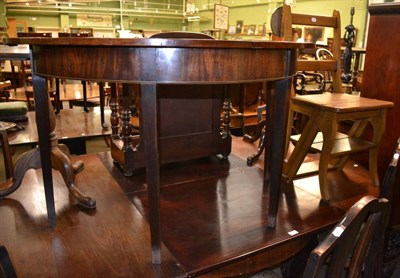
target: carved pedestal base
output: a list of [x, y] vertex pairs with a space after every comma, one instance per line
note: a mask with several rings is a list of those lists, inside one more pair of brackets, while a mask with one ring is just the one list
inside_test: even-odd
[[[75, 185], [75, 174], [79, 173], [85, 167], [82, 161], [71, 164], [68, 148], [64, 144], [59, 144], [51, 149], [51, 154], [52, 168], [60, 172], [71, 196], [82, 206], [86, 208], [92, 209], [96, 208], [96, 202], [93, 198], [83, 195]], [[41, 168], [41, 161], [39, 148], [35, 148], [21, 155], [16, 162], [14, 170], [14, 176], [11, 178], [6, 180], [0, 187], [0, 198], [7, 196], [19, 188], [21, 184], [26, 171], [30, 169], [37, 169]]]

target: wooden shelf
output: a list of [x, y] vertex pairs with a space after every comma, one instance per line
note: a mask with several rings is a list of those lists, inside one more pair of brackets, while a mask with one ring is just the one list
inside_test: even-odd
[[240, 40], [238, 39], [247, 40], [252, 40], [250, 39], [259, 40], [268, 40], [268, 35], [258, 35], [254, 34], [250, 35], [244, 34], [225, 34], [224, 37], [225, 39], [230, 40]]
[[[336, 157], [346, 155], [362, 152], [376, 147], [374, 143], [367, 141], [363, 139], [350, 137], [346, 134], [338, 132], [335, 137], [336, 139], [331, 154], [332, 157]], [[313, 151], [320, 152], [322, 151], [323, 143], [323, 136], [321, 132], [319, 132], [313, 142], [310, 149]], [[300, 135], [291, 135], [291, 141], [295, 144], [299, 141]]]
[[[305, 176], [308, 176], [313, 175], [318, 173], [319, 169], [319, 161], [317, 160], [315, 161], [311, 161], [302, 163], [296, 175], [296, 179], [301, 178]], [[336, 169], [338, 168], [334, 165], [330, 164], [328, 166], [328, 171], [331, 171]], [[283, 179], [288, 180], [288, 176], [284, 174], [282, 175]]]

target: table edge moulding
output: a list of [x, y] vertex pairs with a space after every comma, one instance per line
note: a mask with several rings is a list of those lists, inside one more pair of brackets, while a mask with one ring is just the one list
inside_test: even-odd
[[[209, 40], [186, 39], [110, 39], [88, 38], [9, 38], [4, 41], [7, 45], [30, 44], [34, 88], [38, 117], [46, 120], [38, 122], [39, 144], [40, 149], [49, 222], [54, 225], [56, 221], [52, 188], [52, 178], [50, 156], [50, 133], [48, 98], [45, 92], [45, 81], [48, 76], [63, 79], [76, 79], [101, 82], [139, 83], [141, 87], [141, 106], [142, 112], [141, 135], [144, 146], [146, 174], [150, 212], [149, 217], [153, 263], [157, 264], [161, 262], [160, 252], [161, 244], [160, 199], [160, 154], [163, 146], [159, 144], [157, 90], [159, 84], [223, 85], [252, 82], [271, 81], [273, 89], [267, 97], [268, 105], [269, 130], [267, 138], [267, 150], [264, 181], [265, 186], [270, 186], [271, 202], [269, 206], [268, 227], [275, 227], [281, 179], [285, 137], [290, 95], [291, 78], [296, 72], [297, 49], [315, 47], [312, 43]], [[229, 112], [226, 112], [220, 138], [230, 141], [229, 122]], [[229, 104], [229, 96], [225, 97]]]

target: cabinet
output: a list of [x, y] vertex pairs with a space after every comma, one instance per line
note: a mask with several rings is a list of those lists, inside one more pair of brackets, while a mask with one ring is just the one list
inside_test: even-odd
[[[400, 52], [398, 48], [400, 44], [400, 35], [397, 30], [400, 30], [400, 3], [387, 3], [379, 5], [370, 5], [369, 10], [370, 18], [362, 86], [361, 95], [365, 97], [386, 100], [394, 102], [394, 108], [387, 110], [386, 131], [383, 137], [378, 159], [378, 170], [381, 181], [382, 180], [391, 158], [397, 140], [400, 135], [400, 123], [399, 119], [400, 111], [400, 62]], [[385, 259], [385, 271], [393, 267], [393, 263], [400, 255], [400, 211], [397, 206], [400, 202], [400, 171], [397, 171], [396, 181], [395, 182], [390, 221], [391, 228], [389, 232], [391, 243], [386, 250]], [[364, 165], [367, 165], [364, 157], [356, 157], [355, 160]]]
[[[257, 106], [264, 102], [262, 92], [265, 92], [265, 83], [236, 84], [232, 85], [196, 86], [182, 85], [178, 86], [170, 85], [159, 85], [158, 89], [160, 93], [159, 102], [160, 114], [164, 115], [159, 121], [159, 125], [161, 149], [161, 164], [220, 154], [225, 157], [229, 155], [231, 147], [231, 137], [226, 135], [226, 117], [228, 109], [230, 113], [230, 128], [232, 132], [246, 133], [251, 132], [251, 127], [256, 128], [258, 124], [257, 115]], [[114, 98], [113, 93], [110, 101], [111, 115], [111, 120], [113, 132], [111, 144], [111, 153], [114, 160], [122, 169], [126, 176], [132, 175], [135, 169], [144, 167], [144, 150], [139, 133], [133, 134], [134, 126], [140, 130], [141, 122], [140, 117], [132, 117], [132, 111], [140, 110], [140, 85], [131, 85], [119, 86], [118, 92]], [[228, 98], [231, 102], [231, 106], [227, 105]], [[190, 91], [190, 97], [186, 96]]]
[[[159, 94], [158, 101], [159, 115], [164, 115], [158, 119], [160, 143], [160, 164], [175, 162], [221, 154], [225, 158], [231, 153], [231, 137], [227, 131], [226, 115], [228, 110], [228, 106], [224, 96], [229, 90], [229, 86], [207, 85], [196, 86], [186, 85], [158, 85], [157, 89]], [[131, 85], [124, 84], [115, 98], [113, 86], [111, 90], [112, 97], [110, 101], [112, 130], [111, 154], [116, 164], [120, 166], [126, 176], [132, 175], [135, 169], [144, 167], [145, 158], [144, 147], [145, 142], [141, 141], [140, 135], [132, 135], [131, 130], [131, 114], [133, 98], [135, 94], [138, 99], [138, 110], [141, 111], [142, 98], [138, 96], [141, 90], [140, 86], [136, 84]], [[141, 120], [139, 111], [139, 129], [142, 125]], [[116, 128], [121, 126], [121, 132]]]
[[[395, 145], [400, 134], [400, 123], [399, 119], [400, 111], [400, 74], [400, 52], [397, 46], [400, 45], [400, 34], [396, 30], [400, 30], [400, 3], [395, 4], [384, 4], [369, 7], [370, 18], [365, 61], [361, 94], [364, 97], [373, 98], [391, 101], [394, 103], [394, 108], [388, 110], [386, 121], [386, 131], [383, 137], [378, 159], [378, 172], [381, 180], [382, 180], [393, 152]], [[393, 213], [391, 221], [392, 223], [400, 226], [400, 210], [396, 209]], [[396, 190], [395, 195], [395, 203], [400, 202], [400, 186], [395, 186]], [[358, 157], [357, 160], [366, 165], [364, 157]], [[400, 170], [397, 174], [397, 179], [396, 184], [398, 185], [400, 181]], [[388, 30], [394, 31], [389, 33]]]

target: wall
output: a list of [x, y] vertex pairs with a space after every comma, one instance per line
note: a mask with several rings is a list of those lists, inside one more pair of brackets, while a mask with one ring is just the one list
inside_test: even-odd
[[[1, 22], [5, 24], [5, 17], [14, 18], [19, 21], [26, 21], [30, 27], [39, 32], [49, 31], [56, 33], [60, 31], [65, 31], [69, 28], [84, 27], [78, 25], [77, 14], [89, 14], [97, 16], [112, 16], [112, 26], [104, 27], [96, 24], [83, 26], [89, 28], [93, 28], [95, 33], [104, 34], [108, 33], [115, 34], [115, 30], [121, 28], [124, 30], [136, 29], [157, 30], [181, 30], [185, 24], [182, 16], [160, 12], [161, 13], [134, 13], [130, 11], [134, 8], [127, 3], [122, 5], [120, 1], [93, 2], [85, 3], [82, 1], [78, 3], [73, 3], [73, 7], [68, 8], [67, 3], [58, 5], [57, 7], [42, 9], [34, 7], [27, 7], [23, 6], [18, 8], [12, 7], [5, 9], [3, 0], [0, 0], [0, 7], [4, 12]], [[162, 0], [156, 0], [151, 3], [158, 2], [167, 9], [171, 8], [171, 13], [176, 10], [182, 14], [182, 0], [169, 0], [168, 8], [166, 2]], [[139, 5], [144, 5], [143, 2], [138, 1]], [[150, 3], [148, 8], [153, 8]], [[121, 5], [123, 9], [121, 12]], [[123, 20], [121, 23], [121, 16]]]
[[[256, 26], [266, 23], [267, 31], [269, 28], [271, 16], [275, 8], [282, 5], [283, 0], [261, 0], [259, 5], [253, 0], [221, 1], [205, 0], [192, 0], [191, 3], [195, 4], [200, 16], [200, 21], [194, 22], [188, 22], [182, 19], [160, 18], [162, 17], [148, 16], [144, 17], [132, 15], [123, 16], [122, 28], [127, 29], [162, 30], [178, 30], [201, 31], [213, 29], [214, 11], [214, 3], [229, 3], [229, 21], [229, 25], [235, 25], [237, 20], [242, 20], [245, 25], [255, 24]], [[350, 8], [355, 7], [355, 14], [353, 23], [358, 30], [357, 41], [357, 46], [363, 46], [365, 39], [365, 27], [367, 19], [367, 0], [297, 0], [293, 7], [293, 11], [299, 13], [313, 13], [325, 15], [330, 15], [335, 8], [339, 9], [341, 13], [342, 34], [344, 34], [345, 26], [350, 23]], [[65, 27], [78, 27], [75, 13], [45, 13], [41, 12], [33, 13], [9, 12], [5, 15], [4, 1], [0, 1], [1, 17], [0, 26], [5, 26], [5, 17], [13, 17], [19, 20], [28, 22], [28, 26], [36, 28], [40, 31], [48, 29], [63, 31]], [[88, 10], [106, 7], [114, 10], [109, 14], [113, 16], [113, 27], [109, 28], [99, 28], [95, 26], [88, 26], [99, 30], [99, 32], [111, 31], [115, 32], [115, 25], [121, 25], [120, 18], [118, 11], [120, 4], [119, 0], [114, 2], [89, 3]], [[177, 0], [170, 3], [178, 4], [183, 1]], [[166, 2], [159, 0], [160, 4]], [[328, 32], [325, 37], [329, 36]]]
[[[365, 45], [366, 38], [365, 37], [366, 25], [368, 13], [368, 0], [357, 0], [317, 1], [313, 1], [310, 0], [306, 1], [298, 1], [293, 10], [294, 12], [299, 13], [313, 13], [315, 8], [316, 13], [324, 15], [331, 15], [334, 9], [339, 9], [341, 17], [342, 37], [344, 33], [346, 25], [350, 24], [350, 18], [351, 20], [350, 11], [351, 7], [355, 7], [355, 13], [353, 19], [353, 24], [358, 30], [356, 41], [356, 46], [361, 47]], [[312, 10], [309, 6], [313, 6]]]
[[0, 1], [0, 27], [6, 27], [5, 13], [4, 2], [5, 1]]
[[[367, 8], [368, 4], [368, 0], [297, 0], [295, 4], [292, 7], [292, 11], [296, 13], [302, 13], [326, 15], [331, 15], [334, 9], [338, 9], [341, 14], [342, 35], [344, 34], [346, 25], [350, 24], [350, 8], [355, 7], [355, 14], [353, 20], [353, 25], [358, 29], [358, 33], [356, 45], [361, 47], [364, 46], [365, 36], [365, 28], [367, 20], [368, 12]], [[256, 4], [254, 0], [252, 4], [243, 5], [244, 1], [235, 1], [236, 5], [229, 6], [229, 26], [236, 25], [237, 20], [243, 20], [243, 25], [248, 25], [253, 24], [257, 26], [266, 23], [267, 30], [270, 30], [270, 22], [272, 13], [277, 7], [282, 6], [282, 1], [269, 1], [268, 3], [260, 4]], [[196, 28], [191, 28], [191, 30], [198, 31], [212, 29], [213, 27], [213, 5], [208, 1], [207, 10], [200, 10], [199, 15], [200, 13], [201, 18], [199, 26]], [[201, 9], [204, 7], [204, 0], [195, 1]], [[329, 37], [331, 30], [327, 31], [325, 37]], [[214, 1], [218, 3], [220, 1]]]

